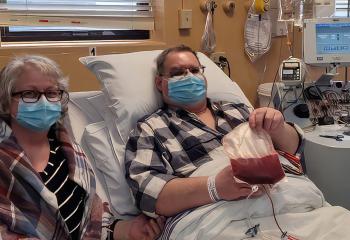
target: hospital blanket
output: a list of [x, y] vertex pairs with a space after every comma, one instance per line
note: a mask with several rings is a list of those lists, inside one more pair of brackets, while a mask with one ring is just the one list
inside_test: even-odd
[[[202, 240], [211, 239], [246, 239], [245, 233], [249, 227], [259, 224], [260, 231], [259, 236], [251, 239], [280, 239], [281, 233], [274, 220], [271, 201], [265, 193], [263, 196], [253, 199], [245, 199], [237, 201], [220, 201], [216, 203], [207, 205], [181, 213], [172, 218], [168, 219], [166, 226], [160, 239], [198, 239]], [[286, 231], [300, 240], [313, 239], [328, 239], [333, 240], [350, 239], [350, 212], [343, 208], [330, 206], [325, 200], [321, 192], [306, 176], [287, 175], [286, 179], [277, 184], [270, 190], [270, 194], [273, 204], [277, 220], [283, 231]], [[211, 175], [216, 173], [229, 164], [229, 160], [219, 151], [211, 154], [218, 154], [220, 160], [211, 162], [198, 169], [192, 176], [198, 176]], [[286, 159], [280, 158], [281, 161], [285, 163]], [[250, 223], [247, 221], [250, 215]]]

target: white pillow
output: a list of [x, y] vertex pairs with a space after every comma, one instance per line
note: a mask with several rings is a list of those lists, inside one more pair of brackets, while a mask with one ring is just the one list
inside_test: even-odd
[[128, 185], [125, 178], [124, 166], [121, 166], [116, 158], [116, 156], [113, 146], [113, 140], [111, 137], [104, 121], [101, 122], [93, 123], [86, 126], [81, 143], [84, 150], [88, 154], [96, 173], [97, 177], [103, 186], [103, 189], [106, 191], [109, 203], [114, 214], [123, 215], [135, 215], [139, 213], [138, 209], [136, 208], [135, 203], [131, 190]]
[[76, 143], [80, 143], [81, 138], [84, 131], [85, 126], [91, 123], [103, 121], [105, 113], [103, 111], [106, 107], [106, 99], [101, 91], [89, 91], [85, 92], [70, 92], [70, 100], [68, 104], [68, 113], [64, 120], [64, 124], [70, 135]]
[[[160, 94], [156, 88], [154, 82], [156, 67], [155, 60], [162, 50], [155, 50], [153, 51], [146, 51], [121, 54], [117, 54], [98, 56], [93, 56], [83, 57], [78, 60], [93, 72], [102, 85], [102, 90], [108, 98], [108, 103], [112, 116], [106, 117], [106, 121], [109, 129], [114, 132], [111, 134], [119, 140], [124, 146], [128, 138], [129, 133], [136, 125], [137, 120], [145, 115], [153, 112], [163, 105]], [[197, 53], [202, 65], [206, 66], [205, 72], [208, 82], [208, 97], [218, 100], [226, 100], [234, 102], [243, 102], [251, 106], [248, 100], [236, 83], [231, 80], [224, 72], [203, 53]], [[119, 160], [124, 159], [123, 152], [118, 155]]]

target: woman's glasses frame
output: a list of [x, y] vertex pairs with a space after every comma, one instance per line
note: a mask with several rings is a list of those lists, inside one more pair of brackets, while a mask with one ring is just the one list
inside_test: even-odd
[[43, 92], [34, 90], [25, 90], [21, 91], [15, 92], [10, 95], [13, 97], [18, 96], [26, 103], [34, 103], [38, 102], [42, 95], [44, 95], [46, 99], [50, 102], [58, 102], [62, 100], [63, 99], [69, 98], [69, 97], [68, 93], [64, 90], [48, 90]]

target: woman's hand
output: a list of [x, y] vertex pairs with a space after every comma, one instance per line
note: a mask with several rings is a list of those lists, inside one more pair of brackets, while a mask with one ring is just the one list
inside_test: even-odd
[[117, 223], [114, 230], [114, 239], [127, 240], [151, 240], [155, 239], [160, 236], [162, 229], [163, 231], [165, 221], [165, 217], [161, 216], [155, 219], [146, 216], [142, 214], [130, 220], [124, 220]]

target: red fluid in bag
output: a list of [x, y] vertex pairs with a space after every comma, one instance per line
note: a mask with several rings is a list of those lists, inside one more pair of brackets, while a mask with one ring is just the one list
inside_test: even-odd
[[234, 176], [239, 179], [250, 184], [274, 184], [281, 180], [285, 175], [283, 170], [279, 161], [278, 155], [279, 154], [276, 153], [262, 157], [256, 158], [247, 158], [231, 159], [231, 165]]

